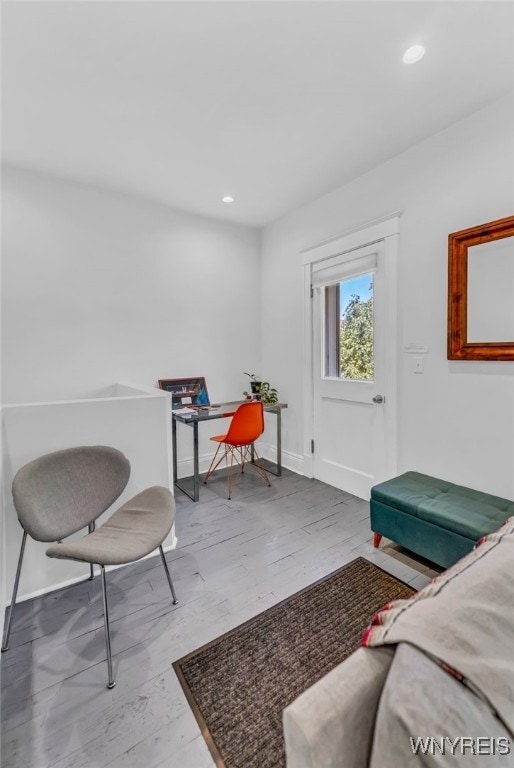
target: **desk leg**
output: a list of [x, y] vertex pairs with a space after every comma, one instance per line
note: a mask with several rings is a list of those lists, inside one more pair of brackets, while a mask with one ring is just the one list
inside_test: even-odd
[[282, 472], [281, 451], [281, 408], [278, 408], [276, 416], [277, 418], [277, 473], [276, 471], [277, 476], [281, 476]]
[[196, 421], [189, 425], [193, 427], [194, 468], [193, 485], [193, 494], [185, 487], [180, 484], [178, 477], [177, 435], [177, 427], [175, 419], [172, 420], [172, 439], [173, 461], [173, 478], [174, 486], [180, 490], [185, 494], [193, 501], [197, 502], [199, 499], [199, 457], [198, 434], [198, 422]]
[[173, 483], [176, 484], [178, 479], [178, 468], [177, 445], [177, 426], [176, 421], [172, 416], [172, 441], [173, 463]]
[[[277, 421], [277, 430], [276, 453], [277, 456], [276, 465], [266, 466], [266, 471], [276, 476], [282, 476], [281, 445], [281, 441], [282, 437], [281, 432], [281, 408], [277, 408], [269, 413], [275, 413]], [[255, 457], [253, 443], [251, 449], [251, 462], [255, 464]]]
[[199, 452], [198, 429], [198, 421], [193, 422], [194, 463], [194, 472], [193, 499], [195, 502], [199, 500]]

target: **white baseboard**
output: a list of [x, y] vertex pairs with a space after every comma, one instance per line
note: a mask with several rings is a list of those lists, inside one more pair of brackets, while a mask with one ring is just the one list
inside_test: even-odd
[[343, 490], [364, 500], [369, 501], [370, 495], [370, 489], [373, 483], [373, 476], [357, 469], [325, 458], [318, 466], [317, 477], [322, 481], [336, 488]]
[[[31, 599], [45, 595], [77, 583], [81, 583], [87, 579], [89, 574], [89, 567], [82, 577], [81, 576], [66, 580], [27, 594], [22, 595], [17, 597], [16, 605]], [[163, 551], [167, 552], [176, 548], [178, 539], [173, 535], [172, 543], [163, 547]], [[132, 563], [118, 565], [106, 566], [106, 571], [108, 572], [120, 569]], [[157, 550], [150, 553], [136, 562], [140, 562], [155, 556]], [[9, 607], [12, 601], [9, 599], [5, 607]], [[99, 572], [98, 566], [95, 566], [95, 571]]]
[[[300, 475], [304, 475], [304, 459], [301, 455], [282, 449], [282, 466]], [[276, 446], [268, 443], [257, 443], [259, 452], [262, 457], [276, 463], [277, 453]]]
[[314, 463], [313, 454], [309, 453], [304, 455], [303, 460], [303, 475], [309, 478], [314, 478]]
[[[194, 462], [192, 456], [178, 461], [178, 478], [192, 477], [194, 470]], [[200, 474], [205, 474], [208, 470], [213, 457], [214, 453], [199, 455], [199, 470]], [[220, 468], [224, 466], [224, 463], [220, 464]]]
[[[298, 474], [303, 475], [304, 460], [303, 456], [282, 449], [282, 466]], [[262, 457], [276, 463], [276, 446], [262, 442], [257, 442], [256, 444], [259, 453]], [[189, 457], [178, 461], [178, 474], [179, 478], [190, 477], [193, 475], [193, 457]], [[199, 456], [199, 468], [200, 474], [205, 474], [208, 470], [214, 454], [210, 453]], [[223, 461], [220, 465], [221, 470], [225, 465]]]

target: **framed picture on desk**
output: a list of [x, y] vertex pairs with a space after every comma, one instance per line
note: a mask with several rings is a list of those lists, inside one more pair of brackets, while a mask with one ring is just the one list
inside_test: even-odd
[[205, 379], [205, 377], [184, 377], [186, 378], [163, 379], [158, 379], [159, 387], [172, 395], [172, 409], [180, 408], [188, 405], [195, 406], [206, 406], [210, 405], [209, 397]]

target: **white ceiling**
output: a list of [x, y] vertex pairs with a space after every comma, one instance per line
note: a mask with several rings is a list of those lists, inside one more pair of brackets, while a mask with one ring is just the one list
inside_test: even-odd
[[[514, 87], [514, 2], [262, 2], [187, 2], [3, 2], [3, 155], [6, 162], [144, 196], [208, 216], [260, 226], [355, 177], [494, 100]], [[400, 60], [404, 49], [415, 42], [424, 44], [428, 53], [420, 63], [406, 67]], [[220, 202], [225, 193], [237, 198], [232, 206]]]

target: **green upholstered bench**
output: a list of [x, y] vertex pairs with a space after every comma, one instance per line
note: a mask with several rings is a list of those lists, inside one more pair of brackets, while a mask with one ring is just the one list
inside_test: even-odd
[[371, 489], [370, 513], [371, 528], [374, 533], [374, 546], [378, 547], [381, 537], [385, 536], [400, 545], [444, 567], [448, 567], [470, 551], [481, 537], [495, 531], [510, 517], [514, 515], [514, 502], [416, 472], [408, 472], [375, 486]]

